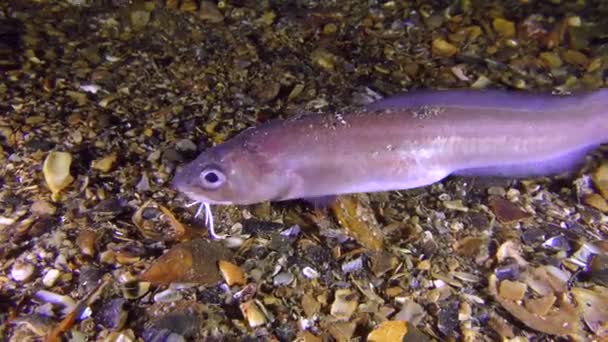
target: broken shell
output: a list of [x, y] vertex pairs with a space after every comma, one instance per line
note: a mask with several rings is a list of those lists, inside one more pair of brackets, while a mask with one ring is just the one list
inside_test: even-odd
[[367, 336], [367, 340], [370, 342], [400, 341], [402, 341], [404, 336], [407, 334], [407, 329], [408, 323], [404, 321], [387, 321], [381, 323], [371, 332]]
[[499, 295], [504, 298], [509, 300], [516, 301], [522, 300], [524, 296], [528, 286], [524, 283], [515, 281], [506, 280], [500, 281], [499, 290]]
[[267, 320], [264, 314], [253, 300], [248, 301], [243, 303], [239, 306], [243, 315], [246, 319], [250, 327], [254, 328], [265, 324]]
[[583, 318], [587, 326], [595, 333], [604, 337], [607, 335], [606, 324], [608, 321], [608, 296], [599, 293], [589, 289], [577, 288], [573, 288], [572, 292], [581, 309]]
[[330, 311], [331, 315], [338, 319], [343, 320], [348, 320], [352, 316], [356, 309], [358, 304], [357, 295], [349, 289], [340, 289], [335, 292], [335, 298]]
[[77, 239], [77, 243], [82, 254], [91, 257], [95, 256], [96, 252], [96, 245], [98, 237], [95, 231], [88, 229], [83, 229], [80, 233]]
[[244, 273], [240, 267], [230, 262], [221, 259], [218, 263], [220, 271], [224, 279], [229, 286], [238, 285], [244, 285], [246, 282], [246, 278]]
[[72, 155], [67, 152], [52, 151], [47, 156], [43, 165], [43, 173], [45, 180], [53, 195], [55, 195], [68, 186], [74, 179], [70, 173], [70, 168], [72, 160]]
[[104, 173], [106, 173], [110, 171], [114, 165], [117, 160], [117, 152], [113, 152], [108, 155], [102, 158], [93, 161], [91, 167], [96, 170], [98, 170]]

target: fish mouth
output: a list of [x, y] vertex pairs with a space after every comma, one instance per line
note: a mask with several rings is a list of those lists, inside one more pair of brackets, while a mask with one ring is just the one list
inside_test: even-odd
[[209, 205], [232, 205], [235, 203], [228, 201], [219, 201], [198, 195], [195, 193], [188, 191], [182, 191], [187, 197], [193, 201], [193, 203], [203, 203]]

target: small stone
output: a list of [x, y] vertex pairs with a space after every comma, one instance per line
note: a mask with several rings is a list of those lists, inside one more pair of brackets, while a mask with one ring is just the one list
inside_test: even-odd
[[35, 116], [30, 116], [26, 118], [25, 123], [26, 121], [26, 124], [34, 126], [34, 125], [38, 125], [45, 122], [45, 117], [41, 115], [33, 115]]
[[295, 278], [292, 273], [286, 272], [281, 272], [274, 277], [273, 281], [273, 285], [278, 286], [283, 286], [288, 285], [293, 282]]
[[326, 50], [320, 48], [315, 50], [311, 54], [311, 58], [314, 64], [318, 65], [318, 66], [327, 71], [331, 71], [335, 69], [336, 57], [335, 55]]
[[88, 100], [87, 97], [86, 93], [79, 92], [73, 91], [67, 91], [66, 94], [70, 98], [78, 103], [78, 105], [82, 106], [86, 105]]
[[141, 177], [140, 181], [138, 182], [136, 186], [136, 190], [139, 192], [143, 192], [150, 191], [151, 189], [149, 179], [146, 173], [144, 172]]
[[54, 285], [61, 275], [60, 271], [56, 269], [49, 269], [51, 270], [47, 271], [42, 280], [43, 285], [46, 287], [50, 287], [54, 286]]
[[567, 22], [568, 26], [573, 27], [580, 27], [582, 23], [580, 16], [572, 16], [567, 18]]
[[35, 269], [34, 265], [24, 261], [20, 260], [16, 260], [13, 265], [11, 269], [10, 274], [12, 279], [18, 282], [23, 282], [28, 280], [34, 273]]
[[135, 30], [138, 30], [146, 26], [150, 19], [150, 12], [147, 11], [143, 9], [138, 9], [131, 12], [130, 15], [131, 24]]
[[496, 216], [498, 220], [504, 223], [510, 223], [528, 219], [532, 217], [530, 213], [523, 211], [520, 207], [504, 198], [496, 196], [492, 196], [489, 200], [489, 205], [492, 211]]
[[464, 212], [466, 212], [470, 209], [462, 203], [462, 200], [450, 200], [448, 201], [444, 201], [443, 204], [446, 208], [447, 209], [459, 211]]
[[514, 23], [503, 18], [495, 18], [493, 21], [493, 28], [502, 36], [506, 38], [510, 38], [514, 37], [516, 32]]
[[176, 149], [180, 152], [184, 152], [188, 153], [192, 152], [196, 152], [197, 148], [196, 144], [190, 140], [188, 139], [180, 139], [176, 144]]
[[40, 216], [50, 216], [54, 215], [56, 211], [56, 207], [54, 205], [47, 201], [43, 200], [36, 200], [32, 205], [29, 210], [34, 214]]
[[256, 88], [254, 91], [256, 97], [260, 102], [264, 103], [268, 102], [272, 100], [279, 94], [281, 87], [280, 83], [272, 81], [268, 82], [269, 81], [265, 82], [256, 84]]
[[336, 24], [332, 23], [327, 23], [323, 28], [323, 34], [326, 35], [332, 35], [336, 33], [337, 32], [337, 28]]
[[353, 314], [357, 308], [358, 304], [357, 295], [349, 289], [338, 289], [335, 293], [335, 298], [330, 310], [331, 315], [340, 320], [348, 320]]
[[168, 303], [180, 301], [183, 297], [180, 292], [174, 289], [170, 288], [168, 289], [160, 292], [154, 295], [154, 301], [158, 303]]
[[98, 170], [104, 173], [106, 173], [110, 171], [114, 165], [117, 160], [117, 152], [113, 152], [108, 155], [102, 158], [93, 161], [91, 165], [93, 169]]
[[454, 55], [459, 52], [459, 48], [455, 46], [445, 40], [441, 38], [437, 38], [433, 40], [432, 45], [432, 50], [433, 54], [444, 57], [450, 57]]
[[192, 0], [184, 0], [179, 7], [180, 10], [186, 12], [193, 12], [197, 10], [198, 8], [196, 1]]
[[431, 266], [431, 264], [430, 260], [427, 259], [422, 261], [417, 265], [417, 269], [421, 270], [426, 271], [430, 270]]

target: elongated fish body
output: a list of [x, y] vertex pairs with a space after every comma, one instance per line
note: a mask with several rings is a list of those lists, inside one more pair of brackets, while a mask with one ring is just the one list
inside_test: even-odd
[[528, 176], [549, 174], [569, 168], [591, 149], [608, 140], [608, 88], [597, 91], [566, 96], [504, 91], [447, 90], [443, 91], [417, 91], [382, 100], [354, 113], [312, 114], [293, 119], [272, 122], [243, 132], [227, 142], [205, 151], [176, 174], [173, 185], [197, 202], [215, 204], [250, 204], [265, 201], [277, 201], [353, 193], [399, 190], [424, 186], [438, 181], [451, 174], [472, 174], [514, 176]]

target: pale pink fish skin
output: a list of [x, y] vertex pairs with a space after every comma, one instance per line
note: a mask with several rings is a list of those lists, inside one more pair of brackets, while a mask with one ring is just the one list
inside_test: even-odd
[[[210, 203], [244, 204], [355, 193], [400, 190], [430, 185], [452, 174], [498, 174], [506, 176], [550, 174], [568, 167], [590, 149], [608, 140], [606, 116], [608, 109], [608, 88], [596, 91], [563, 96], [494, 90], [490, 91], [458, 90], [412, 92], [379, 101], [356, 113], [312, 114], [289, 120], [272, 122], [243, 132], [228, 142], [205, 151], [176, 174], [173, 185], [194, 200]], [[210, 163], [221, 168], [226, 177], [225, 184], [216, 190], [201, 187], [199, 174]]]

